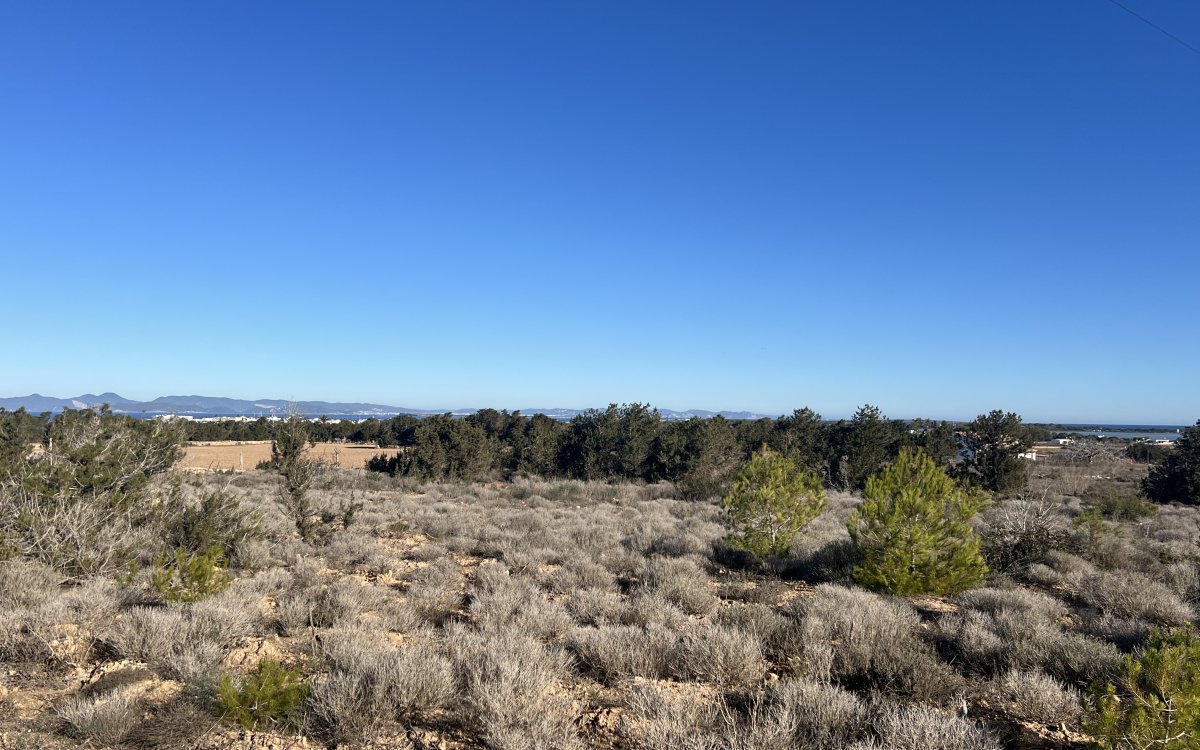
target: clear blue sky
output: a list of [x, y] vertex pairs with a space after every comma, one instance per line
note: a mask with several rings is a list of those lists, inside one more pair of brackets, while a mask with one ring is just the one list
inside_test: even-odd
[[[132, 399], [184, 393], [241, 397], [371, 401], [414, 407], [580, 407], [635, 400], [670, 408], [717, 408], [779, 413], [807, 404], [834, 418], [870, 401], [892, 416], [966, 418], [997, 407], [1037, 420], [1192, 423], [1200, 413], [1200, 57], [1105, 0], [982, 2], [581, 3], [577, 2], [155, 2], [11, 2], [0, 5], [0, 244], [4, 270], [2, 395], [116, 391]], [[1173, 33], [1200, 47], [1200, 4], [1190, 0], [1122, 0]]]

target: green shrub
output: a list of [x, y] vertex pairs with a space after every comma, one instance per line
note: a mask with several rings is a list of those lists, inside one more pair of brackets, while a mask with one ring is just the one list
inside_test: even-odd
[[248, 540], [263, 538], [259, 514], [245, 512], [236, 498], [222, 491], [206, 492], [196, 507], [185, 506], [181, 499], [176, 500], [176, 509], [165, 519], [164, 533], [169, 545], [193, 552], [204, 552], [216, 544], [226, 556], [232, 554], [240, 544]]
[[1153, 444], [1140, 442], [1136, 442], [1128, 445], [1124, 452], [1126, 457], [1138, 463], [1158, 463], [1165, 459], [1170, 453], [1172, 449], [1170, 446]]
[[1086, 503], [1089, 511], [1109, 520], [1119, 520], [1136, 521], [1156, 515], [1157, 507], [1131, 491], [1126, 490], [1111, 482], [1099, 482], [1089, 487], [1080, 498]]
[[301, 675], [299, 669], [287, 669], [276, 660], [266, 659], [258, 663], [255, 671], [237, 681], [230, 675], [223, 676], [218, 686], [217, 705], [222, 718], [235, 722], [245, 728], [298, 726], [301, 709], [311, 690], [311, 683]]
[[1186, 629], [1171, 635], [1156, 634], [1138, 653], [1126, 657], [1123, 671], [1115, 684], [1093, 685], [1085, 702], [1083, 727], [1104, 750], [1161, 747], [1176, 750], [1195, 750], [1200, 747], [1200, 639], [1192, 629]]
[[145, 525], [151, 504], [146, 502], [150, 478], [168, 470], [182, 455], [182, 425], [158, 420], [137, 420], [103, 410], [64, 411], [50, 423], [42, 451], [30, 454], [28, 443], [4, 450], [10, 458], [0, 462], [0, 555], [25, 557], [43, 562], [68, 577], [80, 579], [121, 569], [137, 552], [128, 529]]
[[824, 510], [825, 502], [821, 480], [816, 474], [800, 470], [792, 460], [763, 447], [739, 473], [722, 503], [732, 527], [731, 545], [760, 557], [783, 555], [787, 553], [796, 534]]
[[971, 527], [970, 520], [986, 503], [986, 495], [959, 487], [925, 452], [904, 448], [896, 460], [867, 482], [865, 503], [851, 514], [848, 523], [850, 534], [865, 560], [853, 570], [855, 580], [866, 588], [902, 595], [935, 594], [944, 595], [972, 588], [983, 581], [988, 569], [980, 552], [980, 540]]
[[177, 548], [171, 558], [164, 553], [160, 556], [155, 570], [151, 575], [151, 586], [169, 602], [194, 602], [224, 590], [230, 585], [231, 577], [220, 566], [222, 558], [220, 547], [214, 546], [204, 552], [190, 553], [185, 549]]

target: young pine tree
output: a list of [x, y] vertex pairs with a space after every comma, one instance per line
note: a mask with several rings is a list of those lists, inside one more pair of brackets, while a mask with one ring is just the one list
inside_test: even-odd
[[304, 455], [309, 443], [308, 423], [298, 415], [293, 414], [287, 419], [278, 423], [273, 436], [271, 465], [280, 474], [282, 481], [279, 493], [279, 502], [283, 510], [293, 521], [302, 538], [310, 541], [317, 527], [317, 521], [311, 500], [306, 495], [318, 468], [316, 462]]
[[816, 474], [800, 470], [793, 461], [765, 447], [753, 455], [749, 463], [739, 472], [722, 504], [732, 527], [731, 544], [758, 557], [786, 555], [794, 536], [825, 509], [825, 503], [821, 480]]
[[1084, 706], [1083, 728], [1096, 739], [1097, 746], [1106, 750], [1128, 750], [1144, 748], [1177, 748], [1181, 750], [1195, 750], [1200, 747], [1200, 637], [1190, 628], [1169, 635], [1157, 634], [1133, 655], [1126, 656], [1124, 667], [1115, 684], [1093, 685]]
[[981, 583], [988, 570], [979, 549], [980, 540], [971, 528], [970, 519], [986, 504], [986, 495], [959, 487], [924, 451], [905, 448], [897, 459], [867, 481], [864, 502], [849, 518], [849, 532], [865, 561], [854, 569], [854, 578], [866, 588], [901, 595], [935, 594], [944, 595], [969, 589]]

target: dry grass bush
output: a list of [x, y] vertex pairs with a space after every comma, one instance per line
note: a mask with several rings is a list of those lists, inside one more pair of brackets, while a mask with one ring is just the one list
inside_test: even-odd
[[260, 633], [264, 627], [258, 597], [238, 587], [196, 602], [188, 608], [188, 632], [193, 639], [209, 641], [225, 647], [231, 646], [239, 639]]
[[624, 598], [614, 591], [591, 589], [582, 589], [571, 592], [563, 601], [565, 609], [579, 624], [592, 625], [611, 624], [617, 622], [620, 613], [625, 606]]
[[695, 680], [713, 684], [726, 689], [743, 689], [761, 682], [765, 675], [766, 667], [761, 644], [753, 635], [744, 631], [730, 630], [714, 625], [697, 625], [687, 629], [677, 646], [674, 661], [675, 677], [685, 680]]
[[130, 602], [128, 593], [110, 579], [102, 578], [92, 578], [73, 588], [61, 599], [73, 614], [72, 622], [79, 625], [83, 622], [104, 622], [116, 616], [120, 608]]
[[639, 593], [624, 601], [624, 606], [618, 614], [618, 624], [645, 626], [661, 626], [676, 630], [682, 629], [691, 621], [688, 615], [674, 603], [655, 593]]
[[1152, 578], [1161, 578], [1164, 567], [1163, 563], [1165, 547], [1147, 540], [1142, 532], [1131, 522], [1121, 524], [1106, 522], [1114, 530], [1094, 534], [1081, 532], [1080, 554], [1102, 568], [1109, 570], [1144, 574]]
[[1200, 558], [1200, 506], [1169, 505], [1160, 507], [1158, 515], [1144, 523], [1142, 527], [1147, 537], [1162, 545], [1170, 557], [1177, 559], [1190, 559], [1194, 561]]
[[106, 635], [106, 640], [120, 655], [142, 661], [154, 668], [177, 674], [196, 673], [199, 668], [190, 666], [189, 658], [208, 660], [217, 652], [223, 656], [226, 649], [241, 638], [259, 631], [260, 620], [256, 601], [232, 595], [217, 597], [190, 607], [134, 607], [129, 609], [113, 625]]
[[790, 607], [800, 622], [802, 648], [795, 663], [800, 674], [820, 678], [826, 675], [849, 688], [895, 693], [922, 699], [937, 699], [954, 690], [959, 681], [955, 672], [939, 661], [930, 645], [922, 640], [919, 617], [913, 608], [903, 601], [857, 589], [850, 589], [832, 584], [823, 584], [815, 589], [811, 597], [794, 600]]
[[280, 594], [277, 599], [276, 619], [278, 624], [285, 634], [295, 634], [307, 628], [329, 628], [343, 621], [352, 621], [364, 612], [382, 610], [389, 601], [388, 592], [376, 587], [362, 584], [352, 579], [344, 579], [334, 582], [316, 582], [290, 589]]
[[395, 561], [390, 553], [374, 539], [359, 533], [355, 527], [349, 530], [339, 530], [329, 535], [321, 551], [332, 566], [342, 570], [367, 572], [378, 574], [394, 569]]
[[1168, 587], [1141, 574], [1124, 571], [1118, 572], [1104, 571], [1083, 581], [1077, 588], [1079, 598], [1085, 603], [1098, 609], [1104, 614], [1120, 618], [1138, 618], [1161, 626], [1180, 626], [1190, 621], [1196, 616], [1191, 607], [1179, 599]]
[[360, 616], [359, 620], [386, 631], [408, 634], [416, 631], [425, 623], [409, 602], [389, 599], [377, 608]]
[[120, 655], [142, 661], [154, 667], [167, 665], [168, 659], [180, 652], [189, 642], [188, 621], [181, 609], [137, 606], [130, 609], [116, 622], [106, 638], [109, 643]]
[[1088, 579], [1098, 574], [1098, 570], [1095, 565], [1080, 557], [1069, 553], [1058, 551], [1050, 551], [1044, 557], [1044, 563], [1049, 568], [1059, 577], [1058, 584], [1073, 589], [1077, 589]]
[[1143, 643], [1151, 635], [1153, 628], [1147, 621], [1137, 618], [1125, 618], [1104, 614], [1099, 616], [1091, 616], [1084, 619], [1081, 631], [1090, 635], [1112, 643], [1123, 652], [1130, 652]]
[[523, 750], [527, 748], [574, 750], [582, 746], [575, 727], [575, 712], [570, 697], [556, 687], [571, 673], [570, 659], [564, 651], [544, 646], [533, 638], [510, 631], [485, 634], [473, 632], [461, 625], [446, 628], [445, 648], [454, 665], [460, 692], [457, 708], [462, 725], [475, 728], [488, 746], [500, 750]]
[[622, 730], [631, 742], [632, 746], [641, 750], [661, 750], [665, 748], [684, 750], [714, 750], [729, 746], [730, 715], [721, 703], [695, 691], [673, 691], [654, 684], [638, 684], [633, 686], [628, 703], [629, 712], [623, 719]]
[[446, 545], [435, 542], [429, 542], [408, 550], [405, 556], [409, 559], [419, 561], [428, 562], [447, 557], [450, 551]]
[[1193, 561], [1177, 561], [1168, 565], [1164, 572], [1164, 583], [1182, 600], [1190, 605], [1195, 609], [1200, 602], [1200, 564]]
[[953, 599], [961, 610], [970, 610], [993, 614], [1003, 611], [1012, 611], [1052, 620], [1058, 620], [1067, 614], [1066, 607], [1059, 601], [1041, 592], [1019, 588], [982, 588], [962, 593]]
[[475, 593], [469, 606], [470, 615], [478, 628], [486, 633], [511, 629], [528, 634], [546, 642], [560, 640], [575, 624], [570, 614], [559, 605], [544, 598], [540, 589], [528, 579], [514, 577]]
[[90, 658], [94, 647], [115, 621], [123, 597], [117, 586], [107, 579], [93, 578], [61, 595], [57, 590], [47, 592], [46, 599], [36, 605], [0, 609], [0, 660], [10, 662], [41, 663], [64, 662], [81, 666]]
[[49, 646], [50, 634], [53, 620], [45, 616], [45, 609], [20, 609], [0, 611], [0, 661], [12, 664], [24, 663], [51, 662], [55, 656]]
[[65, 722], [70, 735], [93, 746], [112, 747], [119, 745], [125, 738], [142, 720], [142, 703], [134, 689], [126, 688], [91, 696], [76, 695], [66, 698], [54, 709], [57, 716]]
[[[714, 544], [718, 538], [705, 535], [705, 529], [699, 528], [696, 533], [681, 530], [667, 531], [657, 524], [653, 527], [636, 530], [622, 540], [622, 544], [629, 550], [645, 557], [657, 556], [674, 557], [685, 557], [689, 556], [706, 557], [712, 554]], [[682, 524], [673, 524], [677, 528]]]
[[178, 651], [169, 654], [164, 661], [167, 674], [184, 684], [185, 688], [192, 696], [209, 697], [214, 694], [220, 677], [219, 670], [227, 650], [216, 643], [203, 641], [182, 646]]
[[970, 668], [983, 674], [993, 675], [1016, 669], [1039, 669], [1072, 684], [1083, 684], [1113, 674], [1121, 662], [1120, 652], [1111, 644], [1074, 632], [1064, 631], [1052, 618], [1029, 609], [1014, 608], [989, 611], [965, 609], [959, 613], [942, 616], [937, 624], [937, 631], [952, 654]]
[[1010, 670], [994, 680], [991, 684], [988, 692], [1001, 702], [1009, 714], [1023, 720], [1045, 724], [1075, 723], [1080, 715], [1080, 693], [1045, 674], [1037, 671]]
[[790, 552], [790, 559], [784, 564], [783, 573], [786, 577], [801, 579], [818, 583], [839, 583], [848, 584], [852, 582], [851, 569], [862, 560], [849, 535], [847, 523], [850, 514], [862, 501], [861, 496], [844, 491], [830, 490], [825, 493], [827, 504], [824, 513], [812, 522], [794, 539]]
[[871, 723], [880, 740], [880, 745], [887, 750], [1000, 750], [1001, 743], [972, 722], [926, 706], [916, 705], [905, 706], [889, 704], [876, 711]]
[[654, 593], [691, 615], [709, 616], [717, 607], [720, 601], [709, 591], [709, 578], [703, 569], [690, 558], [672, 558], [657, 556], [647, 560], [639, 572], [640, 581], [635, 590]]
[[261, 596], [278, 597], [294, 588], [302, 587], [294, 573], [282, 567], [276, 567], [256, 572], [252, 577], [242, 579], [238, 582], [244, 590], [253, 592]]
[[605, 568], [597, 563], [586, 560], [570, 560], [553, 572], [546, 584], [550, 591], [557, 594], [573, 594], [583, 591], [616, 591], [616, 582], [614, 576]]
[[720, 584], [717, 596], [724, 600], [759, 605], [771, 605], [777, 603], [788, 590], [779, 580], [763, 577], [753, 581], [733, 582]]
[[867, 706], [859, 697], [834, 685], [801, 678], [787, 680], [768, 686], [764, 694], [752, 707], [742, 733], [742, 745], [753, 750], [789, 750], [800, 747], [816, 750], [840, 750], [862, 735], [868, 716]]
[[455, 696], [454, 672], [450, 661], [438, 652], [433, 644], [418, 643], [399, 649], [391, 645], [381, 632], [356, 627], [325, 633], [321, 640], [323, 655], [329, 667], [329, 675], [315, 684], [309, 699], [309, 716], [315, 732], [329, 741], [337, 743], [360, 741], [375, 735], [383, 728], [398, 721], [448, 705]]
[[1053, 568], [1043, 563], [1035, 563], [1030, 565], [1021, 573], [1021, 577], [1025, 580], [1031, 583], [1048, 588], [1053, 588], [1065, 585], [1063, 575]]
[[198, 738], [216, 722], [211, 712], [207, 712], [187, 700], [178, 700], [155, 711], [153, 715], [133, 728], [123, 739], [122, 745], [133, 750], [183, 750], [197, 747]]
[[606, 625], [594, 628], [577, 628], [566, 638], [566, 646], [586, 672], [607, 683], [614, 684], [623, 679], [635, 677], [661, 679], [670, 676], [678, 671], [680, 636], [673, 630], [660, 626]]
[[725, 628], [741, 632], [760, 643], [766, 657], [777, 664], [787, 664], [790, 659], [801, 652], [803, 645], [801, 641], [801, 630], [795, 622], [772, 608], [763, 605], [754, 604], [750, 605], [722, 608], [713, 619], [715, 623]]
[[11, 610], [17, 608], [32, 607], [48, 600], [56, 594], [63, 577], [57, 571], [40, 563], [15, 559], [0, 561], [0, 610]]
[[461, 568], [453, 560], [443, 558], [416, 572], [406, 593], [413, 606], [422, 619], [431, 624], [440, 624], [450, 617], [453, 612], [461, 606], [463, 598], [462, 589], [463, 576]]
[[975, 524], [981, 539], [981, 550], [991, 570], [1003, 573], [1016, 573], [1031, 564], [1040, 562], [1049, 550], [1066, 549], [1073, 545], [1073, 531], [1070, 514], [1065, 505], [1052, 499], [1049, 493], [1028, 492], [1021, 497], [1000, 501], [980, 514]]

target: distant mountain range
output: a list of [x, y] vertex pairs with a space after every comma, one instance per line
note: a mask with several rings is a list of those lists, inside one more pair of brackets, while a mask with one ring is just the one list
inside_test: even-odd
[[[67, 409], [97, 408], [105, 403], [116, 413], [150, 417], [160, 415], [225, 416], [280, 416], [295, 412], [307, 417], [327, 416], [365, 418], [385, 418], [401, 414], [428, 415], [448, 413], [468, 416], [479, 409], [428, 410], [367, 403], [344, 403], [317, 401], [290, 401], [278, 399], [249, 400], [204, 396], [163, 396], [150, 401], [138, 401], [127, 399], [115, 393], [107, 392], [100, 394], [86, 394], [71, 398], [58, 398], [33, 394], [21, 397], [0, 398], [0, 408], [12, 411], [22, 407], [30, 413], [57, 412]], [[720, 416], [733, 420], [756, 419], [765, 416], [749, 412], [693, 410], [679, 411], [659, 409], [661, 416], [668, 420], [686, 420], [694, 417], [705, 418]], [[540, 413], [555, 419], [568, 420], [584, 411], [580, 409], [546, 408], [520, 409], [522, 414]]]

